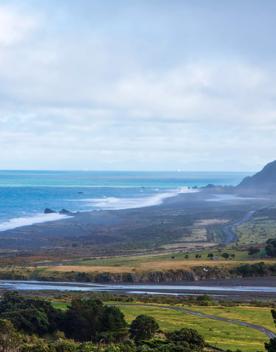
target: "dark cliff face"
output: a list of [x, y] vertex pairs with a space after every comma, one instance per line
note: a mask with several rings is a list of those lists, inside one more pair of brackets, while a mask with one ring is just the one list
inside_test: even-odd
[[272, 194], [276, 195], [276, 160], [275, 160], [264, 167], [261, 171], [250, 177], [246, 177], [236, 188], [239, 193], [248, 194], [262, 194], [267, 195]]

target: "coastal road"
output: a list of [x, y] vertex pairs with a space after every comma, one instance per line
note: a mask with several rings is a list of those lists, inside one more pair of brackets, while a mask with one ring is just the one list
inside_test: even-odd
[[222, 229], [223, 229], [224, 236], [223, 243], [225, 245], [227, 245], [237, 240], [237, 235], [235, 229], [238, 225], [239, 226], [248, 221], [251, 219], [255, 212], [255, 210], [247, 212], [240, 220], [239, 220], [233, 223], [225, 225]]
[[163, 309], [167, 309], [180, 312], [202, 318], [205, 318], [224, 322], [237, 325], [254, 329], [264, 334], [269, 338], [274, 338], [276, 337], [276, 333], [260, 325], [254, 324], [239, 320], [235, 319], [231, 319], [210, 314], [207, 314], [196, 311], [181, 307], [176, 307], [163, 305], [145, 304], [136, 304], [120, 303], [116, 303], [112, 305], [125, 306], [133, 306], [150, 307]]

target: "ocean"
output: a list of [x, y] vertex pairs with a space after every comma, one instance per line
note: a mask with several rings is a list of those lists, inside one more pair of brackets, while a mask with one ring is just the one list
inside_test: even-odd
[[0, 232], [27, 225], [60, 219], [67, 216], [59, 214], [44, 214], [44, 209], [48, 208], [58, 211], [65, 209], [73, 212], [78, 211], [86, 211], [110, 209], [127, 209], [161, 204], [165, 199], [176, 195], [182, 192], [192, 192], [192, 187], [200, 187], [208, 184], [225, 185], [236, 185], [246, 176], [252, 173], [226, 172], [133, 172], [122, 171], [118, 172], [106, 171], [0, 171]]

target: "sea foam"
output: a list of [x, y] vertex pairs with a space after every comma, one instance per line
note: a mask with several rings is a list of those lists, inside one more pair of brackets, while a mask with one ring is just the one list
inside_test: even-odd
[[81, 200], [87, 202], [87, 206], [93, 206], [94, 210], [96, 208], [104, 210], [118, 210], [138, 208], [154, 206], [162, 204], [166, 199], [174, 197], [182, 193], [193, 193], [198, 191], [187, 187], [182, 187], [180, 188], [161, 193], [156, 194], [146, 197], [121, 198], [115, 197], [109, 197], [86, 199]]
[[23, 217], [13, 218], [5, 222], [1, 223], [0, 224], [0, 232], [10, 230], [21, 227], [41, 223], [55, 221], [70, 218], [70, 216], [59, 214], [54, 213], [52, 214], [39, 214], [27, 217]]

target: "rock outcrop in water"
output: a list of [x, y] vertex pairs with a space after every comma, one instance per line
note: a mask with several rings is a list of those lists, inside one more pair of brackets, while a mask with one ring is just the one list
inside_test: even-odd
[[52, 214], [56, 213], [56, 211], [49, 208], [45, 208], [44, 210], [44, 214]]
[[59, 211], [59, 214], [63, 215], [67, 215], [70, 216], [74, 215], [74, 213], [66, 209], [63, 209]]
[[50, 208], [45, 208], [44, 210], [44, 214], [58, 214], [71, 216], [75, 214], [74, 213], [66, 209], [62, 209], [58, 212]]

